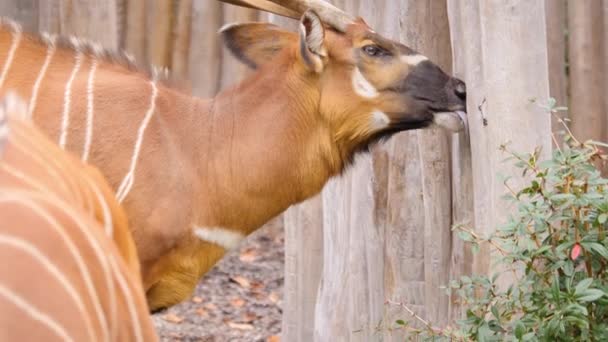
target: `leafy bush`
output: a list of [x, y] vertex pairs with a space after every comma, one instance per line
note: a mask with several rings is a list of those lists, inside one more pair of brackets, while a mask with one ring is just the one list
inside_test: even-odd
[[[413, 331], [431, 340], [499, 341], [608, 341], [608, 240], [605, 233], [608, 228], [608, 179], [602, 177], [595, 164], [607, 159], [597, 147], [606, 145], [591, 141], [581, 143], [564, 126], [566, 130], [564, 146], [556, 148], [549, 160], [539, 161], [539, 149], [526, 155], [510, 151], [507, 145], [501, 147], [509, 156], [508, 160], [520, 169], [525, 186], [513, 190], [508, 179], [503, 180], [509, 194], [504, 199], [514, 203], [516, 210], [504, 225], [498, 228], [491, 236], [483, 237], [463, 226], [454, 227], [461, 239], [471, 243], [476, 250], [480, 244], [487, 244], [496, 256], [495, 275], [464, 277], [447, 285], [447, 291], [457, 296], [466, 311], [466, 318], [453, 327], [439, 330], [422, 321], [426, 328]], [[501, 284], [500, 278], [505, 275], [510, 276], [509, 286]], [[564, 108], [556, 108], [553, 101], [548, 108], [553, 114]], [[406, 326], [407, 322], [400, 320], [396, 324]]]

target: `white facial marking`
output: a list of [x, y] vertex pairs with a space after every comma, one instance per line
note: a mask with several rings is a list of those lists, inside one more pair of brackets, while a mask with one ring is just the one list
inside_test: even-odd
[[411, 66], [415, 66], [421, 62], [428, 60], [428, 58], [427, 57], [422, 55], [417, 54], [415, 55], [407, 55], [401, 56], [401, 60], [405, 63]]
[[359, 96], [366, 98], [376, 98], [379, 94], [376, 88], [364, 77], [359, 68], [355, 68], [352, 78], [352, 84], [355, 91]]
[[195, 227], [194, 234], [200, 239], [207, 242], [213, 243], [222, 247], [226, 250], [230, 250], [238, 246], [241, 240], [243, 240], [245, 236], [241, 233], [224, 228], [218, 227]]
[[371, 121], [371, 126], [373, 130], [380, 130], [386, 128], [390, 123], [390, 119], [387, 114], [381, 111], [377, 110], [376, 110], [372, 112]]

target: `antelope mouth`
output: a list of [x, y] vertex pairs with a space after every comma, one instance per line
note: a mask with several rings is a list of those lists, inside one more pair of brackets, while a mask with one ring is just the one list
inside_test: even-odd
[[467, 114], [461, 110], [457, 110], [453, 111], [438, 111], [433, 114], [433, 124], [448, 130], [454, 133], [460, 132], [468, 130]]

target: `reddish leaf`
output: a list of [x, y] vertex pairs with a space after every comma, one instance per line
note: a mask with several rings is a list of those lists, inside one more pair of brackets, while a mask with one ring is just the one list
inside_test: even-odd
[[266, 342], [280, 342], [280, 336], [278, 335], [272, 335], [267, 338]]
[[201, 297], [195, 296], [192, 298], [192, 302], [196, 303], [200, 303], [204, 300]]
[[241, 322], [245, 323], [249, 323], [257, 319], [258, 317], [255, 313], [249, 312], [247, 312], [241, 316], [239, 320]]
[[573, 260], [577, 259], [581, 252], [581, 247], [577, 242], [573, 247], [571, 251], [571, 259]]

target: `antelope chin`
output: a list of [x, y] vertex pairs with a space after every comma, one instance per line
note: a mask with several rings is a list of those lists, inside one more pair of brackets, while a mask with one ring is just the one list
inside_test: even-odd
[[464, 131], [467, 127], [467, 120], [466, 113], [462, 111], [455, 111], [453, 112], [440, 112], [434, 113], [433, 119], [433, 123], [438, 126], [448, 130], [454, 133]]

